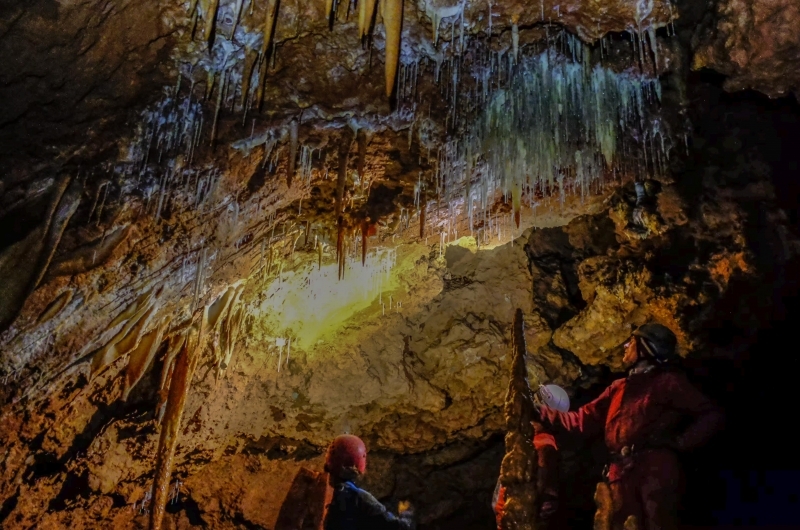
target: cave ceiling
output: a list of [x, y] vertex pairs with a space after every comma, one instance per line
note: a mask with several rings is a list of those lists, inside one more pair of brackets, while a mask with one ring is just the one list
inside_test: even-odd
[[[510, 325], [515, 307], [526, 307], [532, 378], [574, 387], [591, 385], [601, 367], [620, 369], [619, 345], [630, 327], [655, 318], [675, 328], [684, 354], [702, 345], [701, 328], [733, 277], [753, 272], [736, 198], [715, 189], [697, 221], [674, 187], [673, 169], [691, 144], [685, 84], [689, 68], [711, 68], [727, 76], [726, 90], [754, 89], [775, 97], [798, 92], [800, 56], [797, 3], [720, 1], [716, 5], [660, 0], [383, 0], [372, 2], [280, 0], [102, 1], [35, 0], [0, 5], [0, 365], [3, 437], [0, 521], [3, 527], [125, 525], [144, 516], [152, 484], [171, 484], [165, 455], [175, 450], [176, 494], [190, 492], [207, 522], [226, 527], [215, 498], [228, 495], [246, 520], [270, 527], [280, 499], [253, 497], [227, 475], [287, 485], [299, 462], [319, 467], [319, 450], [337, 432], [360, 432], [377, 451], [375, 489], [391, 493], [402, 455], [421, 454], [414, 467], [450, 466], [474, 454], [474, 445], [501, 432]], [[637, 233], [629, 223], [637, 197], [631, 179], [648, 180], [658, 204]], [[690, 241], [704, 252], [678, 274], [659, 263], [659, 251]], [[456, 501], [434, 497], [424, 518], [455, 512]], [[163, 433], [180, 429], [181, 445], [168, 447]], [[748, 193], [771, 201], [767, 187], [757, 184]]]

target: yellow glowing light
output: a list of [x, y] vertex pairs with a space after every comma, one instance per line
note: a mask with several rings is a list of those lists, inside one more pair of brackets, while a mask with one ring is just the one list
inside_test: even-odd
[[348, 318], [375, 305], [380, 311], [379, 301], [382, 295], [398, 287], [391, 273], [396, 261], [396, 252], [392, 249], [378, 249], [367, 254], [366, 264], [362, 266], [360, 256], [348, 259], [344, 279], [338, 280], [338, 266], [335, 262], [318, 268], [316, 264], [309, 264], [297, 270], [285, 272], [268, 287], [264, 303], [260, 307], [261, 318], [274, 334], [294, 337], [292, 344], [307, 350], [328, 333], [337, 330]]

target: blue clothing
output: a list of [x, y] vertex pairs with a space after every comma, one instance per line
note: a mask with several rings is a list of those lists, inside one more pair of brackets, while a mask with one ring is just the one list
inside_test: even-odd
[[407, 513], [396, 516], [389, 512], [375, 497], [348, 481], [334, 485], [334, 490], [332, 500], [328, 507], [324, 525], [324, 530], [413, 530], [414, 526], [411, 514]]

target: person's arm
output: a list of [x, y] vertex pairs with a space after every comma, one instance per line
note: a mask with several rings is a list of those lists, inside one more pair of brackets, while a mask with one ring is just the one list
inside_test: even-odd
[[540, 412], [542, 422], [548, 424], [560, 427], [569, 432], [579, 433], [585, 435], [595, 435], [603, 432], [613, 392], [624, 380], [620, 379], [614, 382], [599, 396], [591, 402], [581, 407], [577, 411], [559, 412], [542, 405]]
[[415, 530], [415, 525], [413, 519], [413, 514], [410, 510], [402, 512], [398, 517], [390, 512], [373, 496], [369, 493], [363, 490], [359, 490], [359, 495], [358, 504], [360, 528], [367, 528], [371, 530]]
[[680, 450], [689, 450], [701, 445], [710, 439], [713, 434], [721, 428], [724, 418], [722, 410], [690, 383], [688, 379], [684, 374], [678, 372], [670, 374], [668, 381], [668, 389], [672, 406], [681, 412], [694, 418], [691, 423], [675, 440], [676, 448]]

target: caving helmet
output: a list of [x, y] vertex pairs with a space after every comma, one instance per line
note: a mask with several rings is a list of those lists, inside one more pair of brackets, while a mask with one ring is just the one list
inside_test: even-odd
[[639, 338], [645, 353], [661, 364], [675, 359], [676, 353], [677, 338], [673, 332], [665, 326], [657, 323], [648, 323], [639, 327], [633, 332], [633, 336]]
[[569, 397], [566, 391], [559, 386], [550, 384], [540, 386], [538, 393], [542, 401], [549, 408], [561, 412], [565, 412], [569, 411], [570, 403]]
[[359, 437], [352, 435], [340, 435], [334, 439], [328, 448], [325, 461], [325, 471], [338, 478], [346, 480], [350, 480], [365, 472], [366, 466], [367, 451], [364, 443]]

